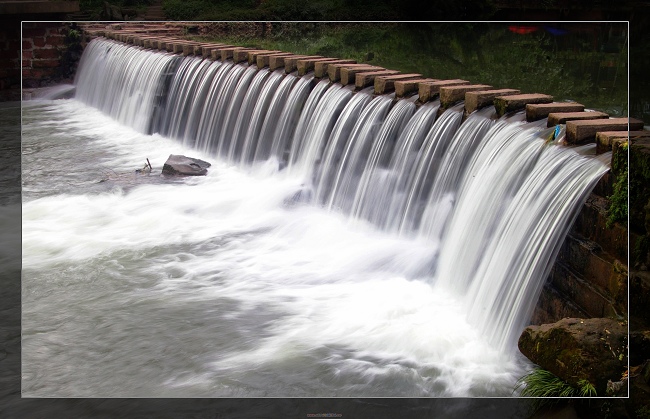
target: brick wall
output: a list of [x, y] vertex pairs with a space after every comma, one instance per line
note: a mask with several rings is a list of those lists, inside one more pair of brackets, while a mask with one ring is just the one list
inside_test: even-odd
[[68, 80], [72, 76], [69, 62], [66, 58], [66, 52], [68, 48], [66, 44], [66, 36], [69, 28], [67, 24], [59, 22], [25, 22], [22, 28], [22, 66], [23, 87], [39, 87]]

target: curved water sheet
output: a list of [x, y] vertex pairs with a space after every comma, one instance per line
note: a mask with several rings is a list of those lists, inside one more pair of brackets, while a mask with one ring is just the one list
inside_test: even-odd
[[[340, 85], [237, 64], [146, 51], [106, 40], [94, 40], [86, 51], [76, 83], [78, 100], [36, 101], [24, 107], [23, 151], [23, 391], [28, 396], [356, 396], [509, 396], [517, 379], [530, 367], [516, 349], [515, 340], [530, 315], [559, 246], [579, 207], [607, 166], [584, 150], [574, 152], [549, 141], [542, 122], [525, 124], [521, 116], [495, 121], [489, 110], [477, 113], [461, 124], [460, 109], [449, 109], [438, 116], [439, 101], [417, 107], [412, 102], [372, 96]], [[158, 174], [169, 153], [191, 155], [213, 163], [206, 177], [165, 179]], [[149, 176], [134, 173], [148, 158], [155, 168]], [[97, 73], [111, 79], [116, 85], [92, 78]]]
[[[425, 240], [403, 239], [364, 222], [351, 222], [347, 216], [313, 206], [288, 204], [303, 180], [263, 165], [255, 169], [242, 169], [158, 135], [146, 135], [121, 124], [73, 99], [32, 103], [24, 108], [23, 147], [23, 248], [22, 383], [24, 396], [89, 397], [409, 396], [420, 397], [476, 396], [510, 396], [513, 384], [526, 368], [519, 357], [495, 350], [466, 320], [462, 302], [451, 294], [436, 290], [421, 273], [431, 258], [431, 245]], [[207, 176], [162, 183], [154, 172], [147, 181], [135, 180], [133, 171], [148, 157], [157, 172], [170, 153], [191, 155], [214, 163]]]

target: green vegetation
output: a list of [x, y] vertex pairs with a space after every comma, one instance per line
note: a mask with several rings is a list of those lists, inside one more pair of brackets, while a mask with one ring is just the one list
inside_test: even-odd
[[72, 23], [68, 28], [65, 34], [63, 51], [62, 51], [59, 69], [61, 78], [72, 79], [74, 75], [77, 65], [83, 52], [83, 48], [81, 44], [81, 32], [79, 28], [76, 24]]
[[[595, 33], [577, 33], [558, 36], [540, 28], [536, 32], [523, 35], [511, 32], [506, 24], [474, 23], [301, 23], [273, 22], [264, 30], [256, 29], [261, 23], [222, 23], [212, 24], [209, 34], [195, 39], [224, 42], [245, 46], [286, 51], [299, 54], [318, 55], [350, 59], [408, 73], [417, 73], [427, 77], [441, 79], [459, 78], [500, 88], [516, 88], [525, 93], [546, 93], [554, 96], [555, 100], [573, 100], [583, 103], [590, 108], [604, 111], [613, 116], [627, 115], [627, 82], [624, 40], [615, 39], [594, 39]], [[601, 42], [601, 47], [594, 51], [594, 42]]]
[[90, 20], [98, 20], [102, 18], [103, 6], [104, 0], [80, 0], [79, 3], [80, 10], [88, 14]]
[[532, 400], [532, 407], [534, 411], [559, 403], [562, 399], [553, 399], [557, 398], [586, 397], [597, 397], [596, 388], [588, 381], [583, 379], [578, 382], [578, 387], [572, 386], [548, 371], [538, 367], [518, 380], [514, 390], [516, 391], [521, 388], [520, 397], [531, 397], [536, 399]]
[[610, 201], [610, 205], [607, 211], [607, 217], [606, 227], [611, 228], [615, 222], [627, 222], [628, 208], [628, 170], [626, 167], [623, 172], [619, 173], [616, 177], [616, 180], [613, 185], [613, 194], [609, 197]]
[[88, 14], [90, 20], [99, 20], [113, 18], [119, 18], [116, 16], [109, 16], [105, 7], [105, 2], [117, 8], [124, 10], [128, 16], [134, 17], [138, 14], [143, 15], [148, 5], [151, 5], [153, 0], [80, 0], [79, 2], [80, 10]]
[[267, 20], [284, 21], [360, 21], [421, 20], [425, 17], [429, 20], [478, 20], [487, 19], [494, 14], [495, 9], [490, 2], [479, 0], [466, 0], [462, 2], [447, 0], [373, 0], [316, 0], [309, 2], [298, 0], [246, 0], [242, 1], [228, 0], [165, 0], [163, 6], [168, 18], [179, 20], [240, 20], [263, 21]]
[[343, 6], [343, 1], [338, 0], [328, 1], [316, 1], [307, 3], [295, 0], [268, 0], [264, 1], [250, 0], [239, 1], [231, 0], [192, 0], [188, 1], [178, 0], [163, 0], [163, 10], [168, 18], [176, 20], [201, 20], [238, 21], [247, 20], [251, 21], [272, 20], [321, 20], [332, 19]]
[[519, 396], [526, 397], [537, 397], [541, 398], [556, 397], [596, 397], [596, 392], [595, 387], [588, 381], [583, 379], [578, 382], [579, 387], [573, 387], [550, 372], [541, 368], [537, 368], [517, 381], [515, 390], [524, 387]]

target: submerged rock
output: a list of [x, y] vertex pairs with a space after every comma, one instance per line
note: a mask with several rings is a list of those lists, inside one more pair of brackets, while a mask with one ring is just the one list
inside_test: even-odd
[[619, 382], [627, 367], [627, 351], [628, 341], [626, 324], [608, 318], [593, 318], [589, 319], [565, 318], [555, 323], [527, 327], [519, 338], [518, 346], [521, 352], [534, 363], [547, 370], [575, 387], [579, 387], [578, 381], [586, 380], [594, 385], [599, 396], [605, 396], [608, 381]]
[[311, 201], [312, 197], [312, 192], [311, 188], [304, 186], [306, 185], [301, 185], [301, 188], [294, 193], [291, 197], [286, 198], [283, 202], [285, 206], [289, 206], [290, 207], [302, 203], [306, 203]]
[[182, 155], [170, 155], [163, 167], [162, 172], [163, 175], [182, 176], [198, 176], [207, 174], [207, 168], [211, 166], [211, 164], [202, 160], [184, 156]]

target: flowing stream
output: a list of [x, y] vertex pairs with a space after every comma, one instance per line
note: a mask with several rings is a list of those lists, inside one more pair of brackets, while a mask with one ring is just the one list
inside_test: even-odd
[[[585, 198], [608, 167], [588, 149], [572, 150], [547, 140], [551, 131], [538, 123], [527, 124], [518, 116], [496, 119], [492, 108], [475, 113], [463, 122], [460, 106], [438, 113], [439, 102], [421, 105], [321, 81], [252, 67], [152, 52], [97, 38], [86, 47], [76, 79], [74, 99], [36, 100], [23, 103], [22, 162], [23, 201], [22, 380], [24, 397], [458, 397], [511, 396], [516, 380], [531, 367], [516, 348], [516, 340], [528, 321], [560, 245]], [[169, 179], [159, 173], [169, 154], [184, 154], [213, 163], [206, 176]], [[135, 173], [148, 158], [155, 169], [148, 175]]]

